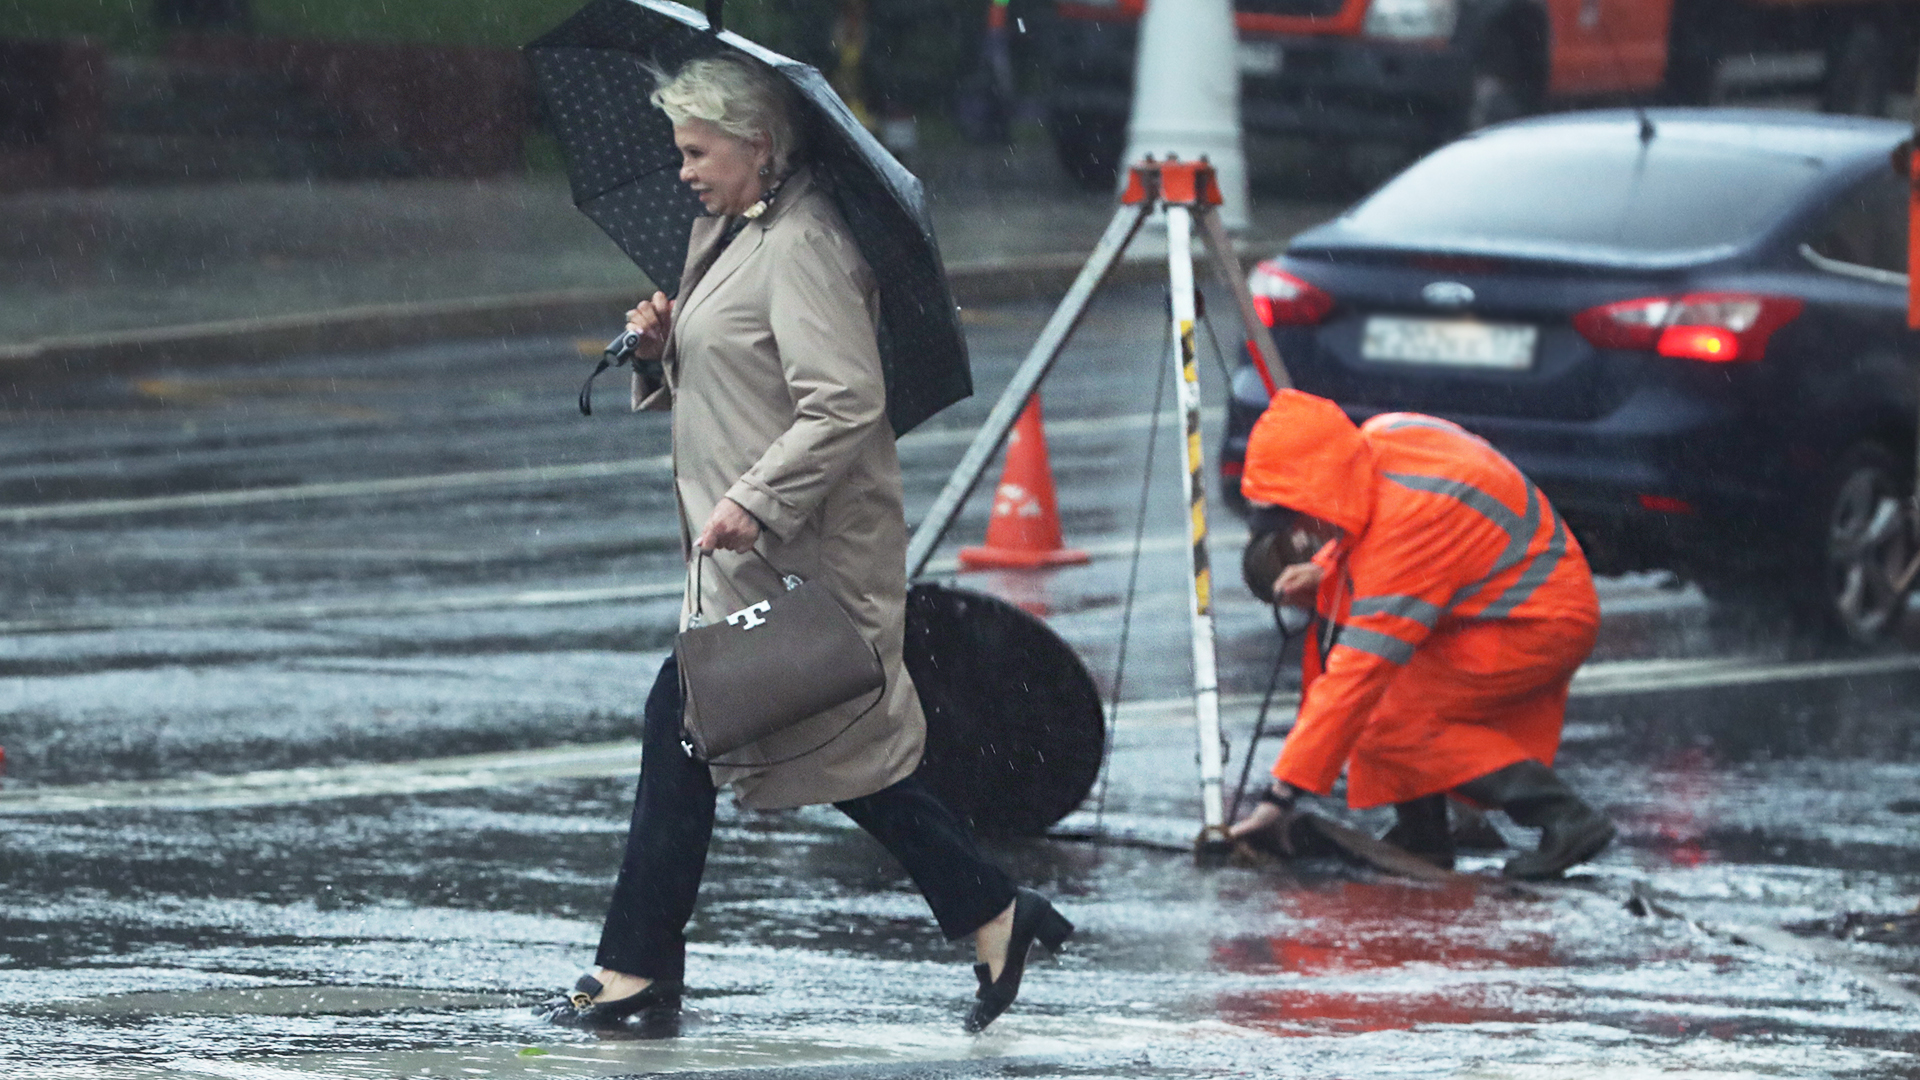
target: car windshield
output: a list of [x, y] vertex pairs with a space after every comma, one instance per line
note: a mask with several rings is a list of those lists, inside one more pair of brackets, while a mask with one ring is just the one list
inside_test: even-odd
[[1723, 249], [1746, 242], [1771, 225], [1822, 171], [1819, 159], [1743, 144], [1662, 133], [1643, 145], [1634, 124], [1524, 127], [1463, 140], [1424, 158], [1351, 211], [1341, 223], [1349, 237], [1385, 239], [1397, 247], [1486, 248], [1631, 259]]

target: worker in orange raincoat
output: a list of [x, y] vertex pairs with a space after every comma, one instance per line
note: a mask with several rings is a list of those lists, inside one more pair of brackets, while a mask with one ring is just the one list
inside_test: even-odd
[[1257, 423], [1247, 450], [1242, 489], [1251, 502], [1293, 511], [1293, 526], [1325, 544], [1311, 562], [1288, 566], [1275, 581], [1276, 601], [1313, 599], [1316, 617], [1305, 659], [1305, 688], [1299, 716], [1273, 769], [1274, 786], [1231, 832], [1237, 838], [1276, 827], [1301, 791], [1325, 795], [1345, 768], [1348, 804], [1357, 808], [1394, 804], [1399, 820], [1385, 838], [1444, 867], [1454, 862], [1445, 804], [1448, 793], [1543, 831], [1538, 849], [1508, 861], [1504, 872], [1517, 878], [1549, 878], [1597, 854], [1615, 836], [1612, 824], [1569, 789], [1553, 772], [1571, 677], [1592, 649], [1600, 615], [1590, 573], [1579, 546], [1537, 487], [1486, 442], [1445, 420], [1406, 412], [1377, 415], [1358, 428], [1334, 402], [1284, 389]]

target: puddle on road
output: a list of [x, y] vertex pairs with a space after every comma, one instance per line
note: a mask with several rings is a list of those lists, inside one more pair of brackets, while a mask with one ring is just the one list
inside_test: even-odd
[[[1688, 817], [1623, 815], [1632, 835], [1579, 881], [1552, 888], [1436, 887], [1360, 876], [1334, 865], [1198, 871], [1186, 855], [1087, 844], [1013, 843], [994, 848], [1012, 874], [1053, 894], [1080, 928], [1063, 959], [1031, 968], [1019, 1007], [978, 1041], [957, 1031], [972, 982], [965, 951], [940, 942], [919, 899], [872, 842], [829, 809], [751, 816], [724, 805], [693, 936], [691, 1013], [673, 1041], [616, 1041], [544, 1026], [523, 1006], [567, 984], [588, 959], [619, 844], [627, 781], [561, 781], [535, 787], [206, 812], [103, 811], [85, 818], [15, 819], [0, 847], [0, 1027], [13, 1054], [53, 1080], [591, 1076], [786, 1066], [890, 1070], [948, 1061], [956, 1075], [1006, 1075], [1018, 1058], [1031, 1076], [1467, 1077], [1494, 1080], [1583, 1080], [1587, 1077], [1906, 1077], [1920, 1048], [1920, 1016], [1843, 973], [1625, 907], [1636, 880], [1717, 915], [1767, 910], [1898, 910], [1901, 874], [1734, 862], [1721, 832], [1766, 786], [1724, 777], [1676, 802], [1679, 774], [1597, 770], [1580, 777], [1619, 804], [1685, 806]], [[1880, 851], [1881, 796], [1836, 806], [1811, 783], [1790, 819], [1830, 834], [1838, 850]], [[1175, 835], [1188, 824], [1129, 810], [1110, 823]], [[1499, 858], [1473, 858], [1464, 868], [1491, 876]], [[1165, 755], [1147, 725], [1139, 753]], [[1869, 788], [1909, 776], [1895, 768]]]
[[386, 987], [318, 986], [277, 986], [242, 989], [214, 989], [173, 992], [137, 992], [62, 1003], [58, 1011], [66, 1016], [126, 1019], [153, 1016], [290, 1016], [380, 1014], [414, 1010], [454, 1010], [509, 1006], [515, 1002], [508, 996], [433, 992]]
[[[1043, 1021], [978, 1037], [951, 1030], [884, 1022], [814, 1026], [806, 1032], [757, 1032], [744, 1034], [707, 1030], [697, 1011], [688, 1016], [678, 1038], [649, 1040], [617, 1036], [578, 1036], [570, 1041], [553, 1041], [551, 1029], [529, 1028], [526, 1042], [485, 1046], [293, 1055], [265, 1061], [195, 1060], [191, 1055], [157, 1066], [93, 1067], [83, 1072], [55, 1069], [39, 1074], [52, 1080], [84, 1076], [92, 1080], [197, 1080], [269, 1080], [322, 1077], [340, 1080], [388, 1080], [404, 1076], [545, 1078], [759, 1069], [849, 1068], [928, 1063], [992, 1062], [1012, 1058], [1075, 1061], [1110, 1060], [1143, 1051], [1151, 1042], [1166, 1038], [1170, 1026], [1128, 1022]], [[1226, 1030], [1218, 1024], [1182, 1026], [1189, 1036]], [[523, 1026], [514, 1016], [496, 1015], [502, 1027]]]

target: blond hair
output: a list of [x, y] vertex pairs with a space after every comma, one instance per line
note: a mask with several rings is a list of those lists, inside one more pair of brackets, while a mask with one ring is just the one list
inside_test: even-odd
[[658, 75], [658, 85], [648, 99], [677, 126], [691, 119], [705, 120], [732, 137], [747, 140], [763, 135], [769, 143], [773, 173], [784, 177], [799, 149], [792, 89], [785, 79], [766, 65], [744, 57], [718, 56], [691, 60], [670, 76]]

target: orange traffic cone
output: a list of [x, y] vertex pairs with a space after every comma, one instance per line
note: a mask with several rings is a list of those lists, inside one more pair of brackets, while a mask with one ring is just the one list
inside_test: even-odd
[[1085, 551], [1064, 548], [1044, 433], [1039, 395], [1037, 391], [1029, 400], [1009, 437], [1006, 465], [995, 495], [984, 546], [965, 548], [958, 555], [963, 568], [1028, 569], [1089, 562]]

